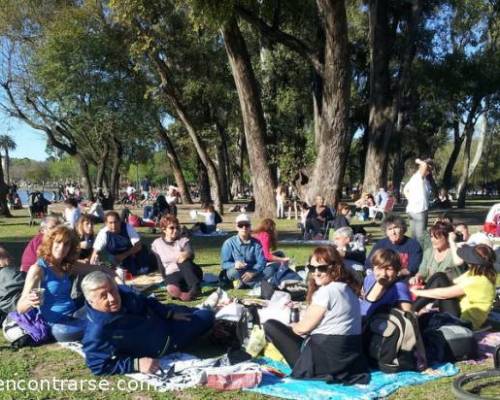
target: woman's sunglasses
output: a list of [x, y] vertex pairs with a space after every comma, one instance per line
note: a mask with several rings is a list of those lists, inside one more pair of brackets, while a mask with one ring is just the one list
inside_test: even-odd
[[321, 273], [327, 273], [330, 266], [329, 264], [317, 265], [314, 266], [310, 264], [309, 263], [306, 267], [310, 273], [313, 273], [317, 271]]

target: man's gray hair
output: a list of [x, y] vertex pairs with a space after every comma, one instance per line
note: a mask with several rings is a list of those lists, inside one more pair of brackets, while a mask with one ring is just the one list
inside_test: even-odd
[[353, 231], [351, 227], [346, 226], [338, 229], [334, 231], [334, 237], [340, 237], [338, 236], [348, 237], [348, 238], [352, 239], [354, 235]]
[[101, 271], [95, 271], [85, 276], [85, 277], [82, 281], [81, 285], [82, 291], [86, 299], [88, 300], [91, 292], [97, 288], [102, 286], [107, 283], [115, 284], [113, 278], [109, 275]]
[[49, 214], [43, 218], [40, 224], [40, 226], [41, 230], [45, 230], [47, 227], [49, 220], [51, 220], [55, 221], [55, 225], [59, 225], [60, 223], [60, 219], [58, 215], [54, 214]]

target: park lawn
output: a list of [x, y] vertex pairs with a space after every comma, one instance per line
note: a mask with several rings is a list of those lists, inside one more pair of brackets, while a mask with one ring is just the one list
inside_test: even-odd
[[[10, 379], [50, 379], [54, 377], [61, 379], [91, 380], [96, 378], [86, 369], [83, 358], [70, 351], [62, 349], [57, 345], [53, 344], [35, 348], [26, 348], [16, 351], [12, 351], [2, 336], [0, 340], [0, 382]], [[47, 390], [38, 392], [4, 390], [0, 390], [0, 399], [93, 399], [129, 399], [133, 400], [160, 399], [209, 399], [213, 398], [250, 400], [266, 398], [264, 396], [246, 392], [218, 392], [205, 388], [199, 388], [170, 393], [157, 393], [153, 391], [111, 391], [103, 392], [87, 390], [83, 392]], [[4, 245], [18, 262], [25, 245], [39, 228], [27, 226], [26, 210], [15, 211], [15, 218], [0, 220], [0, 244]], [[409, 387], [398, 390], [390, 399], [453, 399], [450, 386], [453, 378], [444, 378], [427, 384]], [[219, 270], [219, 249], [225, 237], [195, 237], [192, 242], [196, 252], [196, 261], [202, 266], [204, 271], [217, 274]], [[465, 215], [465, 219], [472, 227], [474, 233], [484, 219], [488, 205], [479, 204], [464, 214], [454, 211], [456, 220], [461, 220], [456, 215]], [[280, 246], [299, 265], [305, 265], [313, 247], [306, 245], [296, 246], [286, 245]], [[214, 347], [202, 340], [190, 351], [199, 356], [214, 356], [222, 353], [223, 349]], [[299, 237], [295, 221], [277, 220], [280, 237]], [[474, 366], [460, 364], [461, 371], [476, 371], [492, 367], [491, 361], [486, 364]], [[224, 216], [225, 221], [221, 228], [228, 231], [233, 230], [235, 214]], [[382, 234], [377, 224], [366, 224], [365, 228], [377, 240]], [[139, 229], [146, 243], [150, 243], [159, 234], [152, 234], [143, 228]], [[181, 205], [179, 215], [182, 223], [188, 223], [188, 208]], [[156, 290], [155, 295], [162, 301], [169, 301], [163, 290]], [[245, 295], [245, 290], [231, 290], [230, 294], [240, 298]], [[109, 377], [105, 379], [116, 386], [120, 377]], [[208, 295], [213, 289], [203, 288], [203, 296]]]

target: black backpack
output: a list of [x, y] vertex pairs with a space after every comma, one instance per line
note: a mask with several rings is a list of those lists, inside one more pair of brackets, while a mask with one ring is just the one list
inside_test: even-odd
[[380, 312], [373, 315], [367, 320], [364, 331], [364, 338], [369, 360], [375, 367], [386, 373], [393, 373], [403, 371], [414, 371], [418, 370], [418, 364], [420, 360], [424, 366], [426, 363], [424, 346], [420, 334], [416, 317], [410, 312], [406, 312], [397, 308], [393, 308], [386, 312]]
[[422, 330], [427, 358], [430, 362], [455, 362], [470, 359], [476, 359], [478, 355], [478, 345], [471, 328], [471, 324], [461, 320], [447, 313], [441, 313], [437, 312], [428, 314], [419, 319], [420, 325]]

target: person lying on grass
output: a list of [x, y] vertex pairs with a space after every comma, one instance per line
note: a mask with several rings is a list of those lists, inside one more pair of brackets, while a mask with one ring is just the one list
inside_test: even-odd
[[118, 286], [112, 278], [102, 272], [95, 272], [86, 276], [82, 282], [82, 289], [87, 302], [87, 327], [82, 341], [87, 365], [94, 375], [124, 374], [133, 372], [154, 373], [160, 368], [159, 359], [166, 354], [178, 351], [193, 343], [213, 326], [214, 314], [211, 310], [174, 305], [166, 305], [153, 298], [136, 293], [126, 286]]

